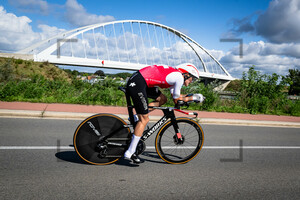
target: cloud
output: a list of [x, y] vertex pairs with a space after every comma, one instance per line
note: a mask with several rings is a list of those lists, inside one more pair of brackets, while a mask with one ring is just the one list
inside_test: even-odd
[[255, 29], [254, 25], [252, 23], [254, 17], [258, 12], [257, 13], [247, 16], [241, 19], [233, 18], [227, 23], [233, 28], [229, 28], [231, 29], [225, 33], [222, 34], [222, 38], [234, 38], [241, 35], [243, 33], [251, 33], [256, 30]]
[[1, 5], [0, 7], [0, 49], [11, 51], [18, 49], [24, 48], [28, 45], [32, 43], [34, 41], [35, 35], [30, 25], [31, 21], [28, 17], [24, 16], [18, 17], [15, 15], [11, 13], [7, 13]]
[[235, 37], [240, 35], [244, 33], [249, 33], [258, 35], [263, 37], [270, 42], [275, 43], [283, 43], [300, 42], [300, 24], [299, 26], [300, 18], [300, 0], [274, 0], [270, 2], [269, 6], [265, 12], [257, 12], [241, 19], [231, 19], [229, 24], [233, 27], [227, 32], [222, 35], [224, 37]]
[[294, 44], [294, 43], [274, 44], [270, 43], [266, 43], [264, 48], [262, 52], [260, 53], [263, 55], [271, 55], [269, 54], [275, 55], [279, 55], [291, 57], [300, 58], [300, 44], [298, 43]]
[[75, 0], [67, 0], [66, 4], [65, 5], [66, 9], [65, 16], [66, 21], [67, 21], [72, 25], [78, 27], [93, 24], [98, 23], [102, 23], [112, 21], [116, 20], [115, 19], [113, 16], [106, 15], [106, 16], [101, 15], [97, 15], [88, 13], [84, 7]]
[[[96, 58], [97, 50], [99, 55], [102, 53], [100, 59], [108, 59], [124, 62], [128, 61], [138, 63], [155, 64], [168, 61], [171, 66], [185, 60], [201, 67], [202, 65], [197, 57], [187, 44], [176, 38], [171, 35], [171, 39], [165, 30], [156, 37], [153, 27], [149, 27], [151, 35], [145, 34], [148, 28], [142, 24], [142, 35], [139, 28], [136, 23], [132, 26], [135, 31], [131, 32], [131, 27], [127, 27], [124, 23], [125, 30], [124, 34], [122, 26], [115, 25], [117, 37], [115, 37], [111, 27], [107, 27], [105, 35], [101, 28], [95, 30], [96, 35], [94, 39], [93, 31], [84, 34], [84, 39], [79, 35], [77, 43], [66, 43], [66, 47], [72, 45], [77, 51], [74, 56], [84, 56]], [[248, 44], [244, 44], [244, 55], [241, 60], [239, 53], [239, 47], [235, 47], [230, 52], [225, 52], [218, 50], [208, 50], [212, 55], [223, 64], [229, 73], [236, 77], [241, 77], [242, 73], [254, 64], [258, 70], [267, 73], [287, 74], [289, 68], [300, 68], [300, 44], [295, 42], [278, 44], [260, 41], [258, 42], [252, 42]], [[39, 32], [33, 31], [31, 25], [31, 19], [25, 16], [17, 16], [12, 13], [7, 13], [1, 5], [0, 8], [0, 49], [3, 50], [15, 51], [23, 49], [33, 44], [48, 38], [66, 30], [43, 24], [38, 25]], [[114, 20], [113, 16], [104, 16], [89, 14], [84, 7], [75, 0], [68, 0], [65, 5], [65, 19], [74, 26], [83, 26], [88, 24], [104, 22]], [[267, 11], [259, 16], [254, 24], [254, 16], [246, 17], [240, 20], [234, 20], [231, 22], [236, 27], [231, 30], [236, 34], [245, 32], [252, 33], [256, 32], [258, 19], [264, 19], [259, 17], [269, 12]], [[220, 69], [212, 62], [211, 58], [202, 52], [203, 59], [206, 63], [209, 70], [213, 73], [221, 73]], [[62, 47], [62, 52], [70, 53], [70, 49]], [[164, 37], [169, 39], [164, 44]], [[198, 46], [193, 48], [200, 51]], [[29, 2], [42, 2], [37, 0]], [[100, 44], [96, 48], [95, 43]], [[143, 49], [141, 45], [146, 45]], [[117, 41], [118, 47], [115, 46]], [[135, 47], [138, 43], [140, 46]]]
[[5, 9], [0, 5], [0, 49], [7, 51], [15, 51], [23, 49], [33, 44], [57, 34], [66, 30], [62, 29], [58, 29], [57, 27], [49, 27], [51, 26], [41, 24], [37, 27], [42, 31], [40, 32], [34, 32], [30, 24], [32, 21], [28, 17], [24, 16], [19, 17], [12, 13], [7, 13]]
[[[244, 44], [243, 47], [243, 61], [245, 58], [246, 60], [248, 55], [253, 55], [251, 54], [262, 56], [275, 55], [280, 56], [284, 56], [292, 58], [292, 57], [300, 59], [300, 44], [296, 43], [289, 43], [277, 44], [260, 41], [256, 42], [251, 42], [248, 44]], [[230, 53], [231, 54], [235, 56], [240, 56], [239, 47], [238, 45], [237, 47], [233, 48]]]
[[44, 15], [48, 15], [49, 13], [49, 3], [48, 5], [47, 1], [39, 0], [8, 0], [9, 3], [15, 7], [23, 11], [24, 12], [32, 13], [36, 13]]
[[270, 41], [275, 43], [292, 42], [300, 42], [300, 0], [273, 0], [269, 5], [268, 9], [264, 13], [260, 15], [255, 23], [256, 31], [257, 34], [262, 36], [266, 38]]
[[63, 32], [67, 30], [63, 29], [60, 29], [54, 26], [44, 25], [46, 24], [41, 24], [37, 26], [39, 27], [38, 28], [41, 30], [41, 34], [40, 34], [42, 39], [45, 40], [43, 39], [47, 39], [53, 36]]
[[115, 19], [113, 16], [107, 15], [106, 16], [93, 14], [88, 13], [84, 7], [84, 6], [78, 3], [77, 0], [67, 0], [64, 5], [53, 4], [43, 0], [8, 0], [11, 5], [24, 12], [31, 13], [35, 13], [43, 15], [50, 15], [50, 14], [55, 16], [60, 14], [55, 11], [58, 10], [62, 10], [64, 17], [58, 16], [61, 18], [72, 25], [72, 26], [77, 27], [84, 26], [97, 23], [101, 23], [105, 22], [114, 21]]
[[256, 42], [252, 42], [244, 45], [243, 58], [240, 58], [239, 51], [239, 47], [234, 48], [223, 56], [220, 61], [225, 67], [232, 75], [240, 78], [243, 72], [248, 70], [248, 68], [254, 65], [256, 69], [268, 74], [276, 73], [282, 75], [288, 74], [288, 69], [299, 68], [300, 58], [300, 54], [295, 54], [295, 52], [300, 52], [300, 44], [276, 44], [268, 43], [261, 41]]
[[299, 68], [300, 58], [300, 0], [272, 0], [270, 3], [266, 11], [262, 12], [258, 12], [240, 19], [232, 19], [230, 22], [231, 27], [228, 32], [224, 33], [221, 37], [234, 38], [245, 33], [261, 36], [266, 39], [267, 42], [260, 41], [256, 42], [252, 42], [248, 44], [244, 44], [243, 53], [243, 58], [239, 58], [239, 47], [237, 46], [223, 56], [220, 61], [231, 74], [240, 78], [243, 71], [247, 71], [249, 67], [253, 65], [262, 72], [270, 74], [275, 73], [283, 75], [288, 73], [288, 69]]

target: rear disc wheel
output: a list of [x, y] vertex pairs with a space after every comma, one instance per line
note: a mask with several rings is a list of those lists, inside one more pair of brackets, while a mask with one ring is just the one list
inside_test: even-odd
[[[121, 158], [128, 147], [131, 138], [131, 134], [126, 122], [122, 119], [117, 116], [110, 114], [98, 114], [90, 117], [83, 121], [77, 128], [74, 134], [73, 140], [74, 148], [77, 154], [86, 162], [92, 164], [99, 165], [103, 165], [110, 164], [115, 162]], [[104, 137], [109, 136], [106, 140], [100, 139]]]

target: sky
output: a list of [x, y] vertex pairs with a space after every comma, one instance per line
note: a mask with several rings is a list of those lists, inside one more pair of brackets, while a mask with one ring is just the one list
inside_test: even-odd
[[[286, 75], [289, 69], [300, 69], [300, 0], [96, 0], [85, 1], [79, 0], [0, 0], [0, 52], [14, 52], [25, 48], [37, 42], [50, 37], [61, 32], [79, 27], [97, 23], [131, 19], [156, 22], [173, 28], [187, 35], [208, 50], [213, 52], [221, 63], [231, 75], [238, 78], [242, 78], [242, 73], [252, 66], [263, 73], [269, 74], [276, 73], [280, 75]], [[243, 39], [243, 56], [240, 58], [239, 42], [221, 42], [220, 39]]]

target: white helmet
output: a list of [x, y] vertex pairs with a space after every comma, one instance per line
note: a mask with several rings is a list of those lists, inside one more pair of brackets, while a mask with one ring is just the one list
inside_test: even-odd
[[187, 73], [188, 73], [194, 77], [195, 78], [199, 79], [199, 72], [197, 68], [192, 64], [188, 63], [183, 63], [185, 64], [181, 64], [177, 66], [176, 65], [176, 69], [180, 71], [182, 74]]

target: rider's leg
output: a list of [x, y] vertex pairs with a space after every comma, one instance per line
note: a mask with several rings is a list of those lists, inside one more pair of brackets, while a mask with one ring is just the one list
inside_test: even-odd
[[[148, 107], [147, 90], [147, 86], [146, 82], [142, 76], [139, 72], [135, 73], [134, 73], [127, 83], [127, 90], [132, 100], [137, 114], [138, 114], [139, 120], [136, 125], [132, 139], [130, 145], [128, 149], [124, 154], [125, 158], [129, 158], [135, 162], [135, 163], [139, 163], [140, 162], [139, 158], [135, 154], [136, 148], [138, 143], [149, 120], [148, 113], [149, 112]], [[155, 98], [159, 96], [158, 94]]]
[[[125, 153], [125, 157], [126, 157], [130, 158], [133, 153], [135, 153], [137, 145], [140, 139], [143, 134], [144, 130], [146, 126], [149, 121], [149, 114], [138, 114], [139, 121], [137, 123], [134, 132], [134, 136], [133, 134], [132, 140], [128, 149]], [[149, 106], [160, 106], [164, 104], [167, 100], [166, 96], [161, 93], [160, 96], [155, 99], [155, 101], [154, 101], [149, 104]], [[151, 111], [151, 109], [148, 110]]]
[[[149, 103], [149, 106], [156, 106], [158, 107], [166, 103], [167, 102], [167, 98], [162, 92], [153, 102]], [[153, 111], [155, 109], [149, 109], [149, 111]]]
[[147, 114], [138, 114], [139, 120], [136, 125], [134, 132], [134, 134], [131, 141], [130, 145], [128, 149], [125, 153], [125, 157], [130, 158], [135, 153], [137, 145], [141, 137], [146, 126], [149, 121], [149, 115]]
[[149, 121], [149, 115], [147, 114], [138, 114], [139, 120], [135, 128], [134, 133], [135, 136], [141, 137], [146, 126]]

